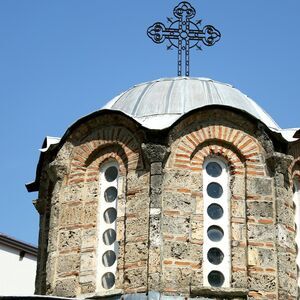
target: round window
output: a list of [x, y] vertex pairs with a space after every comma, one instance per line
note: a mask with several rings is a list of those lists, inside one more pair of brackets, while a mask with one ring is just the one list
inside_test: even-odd
[[211, 162], [207, 164], [206, 169], [207, 174], [212, 177], [218, 177], [220, 176], [222, 172], [222, 168], [218, 163], [214, 162]]
[[111, 289], [114, 286], [115, 282], [115, 277], [113, 273], [109, 272], [105, 273], [102, 277], [102, 284], [103, 288], [107, 289]]
[[109, 250], [105, 252], [102, 257], [102, 261], [104, 266], [106, 267], [110, 267], [115, 263], [116, 259], [116, 255], [114, 251], [110, 250]]
[[209, 262], [215, 265], [219, 265], [223, 260], [224, 259], [224, 255], [222, 251], [218, 248], [212, 248], [208, 251], [207, 255], [207, 259], [208, 257]]
[[216, 242], [221, 241], [224, 235], [224, 233], [221, 227], [217, 226], [210, 226], [207, 231], [207, 234], [210, 240]]
[[208, 209], [207, 207], [207, 212], [210, 218], [214, 220], [220, 219], [223, 215], [224, 212], [222, 207], [219, 205], [214, 203], [214, 204], [209, 205]]
[[115, 201], [115, 200], [117, 197], [117, 189], [114, 187], [110, 187], [106, 189], [104, 193], [104, 197], [106, 201], [107, 202], [111, 202]]
[[213, 182], [211, 183], [207, 186], [207, 191], [208, 195], [212, 198], [219, 198], [221, 197], [223, 193], [223, 189], [221, 185], [219, 183]]
[[111, 224], [116, 220], [117, 216], [117, 212], [115, 208], [108, 208], [104, 213], [104, 219], [107, 224]]
[[209, 273], [208, 277], [208, 281], [211, 286], [216, 287], [221, 287], [223, 285], [225, 278], [224, 280], [224, 276], [221, 272], [217, 271], [213, 271]]
[[110, 229], [106, 230], [103, 234], [103, 241], [105, 245], [112, 245], [116, 240], [116, 233], [114, 229]]
[[107, 170], [105, 172], [105, 177], [108, 182], [112, 182], [113, 181], [117, 178], [118, 174], [118, 169], [115, 167], [114, 166], [107, 168]]

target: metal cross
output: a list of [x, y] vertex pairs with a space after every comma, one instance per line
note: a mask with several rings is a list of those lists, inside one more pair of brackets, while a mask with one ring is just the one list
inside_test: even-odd
[[[177, 20], [173, 21], [172, 17], [167, 19], [171, 24], [168, 29], [162, 22], [158, 22], [148, 28], [147, 35], [156, 43], [163, 43], [166, 39], [171, 43], [166, 47], [169, 51], [173, 46], [178, 49], [178, 76], [182, 76], [182, 65], [185, 64], [185, 76], [189, 76], [190, 62], [190, 54], [189, 52], [191, 48], [195, 47], [199, 50], [203, 50], [199, 44], [201, 42], [207, 46], [212, 46], [221, 39], [221, 33], [211, 25], [206, 25], [203, 29], [199, 29], [198, 25], [203, 21], [201, 20], [192, 23], [191, 19], [196, 15], [196, 11], [189, 2], [183, 1], [174, 8], [173, 13]], [[185, 59], [183, 62], [183, 55]]]

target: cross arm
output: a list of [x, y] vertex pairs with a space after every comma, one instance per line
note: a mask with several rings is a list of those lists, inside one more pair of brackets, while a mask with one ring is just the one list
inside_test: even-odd
[[179, 37], [179, 33], [178, 29], [168, 28], [166, 28], [164, 24], [160, 22], [157, 22], [148, 28], [147, 33], [148, 37], [152, 39], [155, 43], [163, 43], [165, 39], [178, 39]]
[[221, 37], [221, 33], [211, 25], [206, 25], [201, 31], [200, 29], [194, 30], [189, 30], [189, 39], [195, 41], [201, 41], [207, 46], [212, 46], [219, 41]]

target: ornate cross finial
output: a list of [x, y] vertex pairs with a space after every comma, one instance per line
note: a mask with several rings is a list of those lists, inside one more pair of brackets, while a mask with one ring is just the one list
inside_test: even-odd
[[[206, 25], [203, 29], [199, 29], [198, 25], [201, 25], [202, 20], [192, 22], [191, 19], [196, 15], [196, 11], [189, 2], [184, 1], [175, 6], [173, 13], [176, 19], [168, 18], [167, 19], [171, 24], [168, 29], [162, 22], [158, 22], [148, 28], [147, 35], [156, 43], [163, 43], [167, 39], [170, 43], [167, 47], [168, 51], [174, 47], [178, 49], [178, 76], [182, 76], [182, 65], [185, 64], [185, 76], [189, 76], [190, 58], [189, 50], [195, 46], [198, 50], [203, 50], [199, 44], [201, 42], [207, 46], [212, 46], [221, 39], [221, 33], [211, 25]], [[184, 55], [185, 61], [181, 60]]]

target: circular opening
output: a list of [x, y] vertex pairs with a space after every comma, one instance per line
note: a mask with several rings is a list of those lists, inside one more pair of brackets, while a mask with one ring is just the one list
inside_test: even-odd
[[115, 263], [116, 259], [116, 254], [111, 250], [109, 250], [105, 252], [102, 257], [102, 262], [105, 267], [110, 267]]
[[216, 287], [221, 287], [223, 284], [225, 279], [223, 274], [221, 272], [217, 271], [213, 271], [209, 273], [208, 277], [208, 281], [211, 286]]
[[221, 241], [224, 235], [224, 233], [221, 227], [217, 226], [210, 226], [208, 229], [207, 234], [210, 240], [216, 242]]
[[208, 257], [209, 262], [215, 265], [219, 265], [223, 260], [224, 259], [224, 255], [222, 251], [218, 248], [212, 248], [208, 251], [207, 255], [207, 259]]
[[106, 189], [104, 193], [104, 197], [107, 202], [111, 202], [115, 201], [115, 200], [117, 196], [117, 189], [114, 187], [110, 187]]
[[114, 286], [115, 282], [115, 277], [113, 273], [109, 272], [107, 273], [105, 273], [102, 277], [102, 284], [103, 288], [107, 289], [111, 289]]
[[213, 182], [211, 183], [207, 186], [207, 191], [208, 195], [212, 198], [219, 198], [221, 197], [223, 193], [223, 189], [221, 185], [219, 183]]
[[223, 208], [219, 205], [214, 203], [214, 204], [209, 205], [208, 209], [207, 207], [207, 212], [210, 218], [214, 220], [220, 219], [223, 215]]
[[218, 163], [214, 162], [211, 162], [207, 164], [206, 169], [207, 174], [212, 177], [218, 177], [220, 176], [222, 172], [222, 168]]
[[103, 241], [105, 245], [112, 245], [116, 240], [116, 233], [114, 229], [110, 229], [106, 230], [103, 234]]
[[116, 167], [112, 166], [113, 167], [109, 167], [105, 172], [105, 177], [108, 182], [112, 182], [113, 181], [117, 178], [118, 174], [118, 169]]
[[115, 208], [108, 208], [104, 213], [104, 219], [107, 224], [111, 224], [112, 223], [116, 220], [117, 216], [117, 212]]

